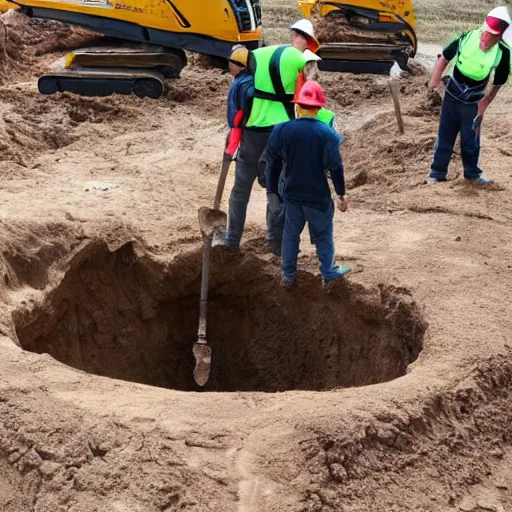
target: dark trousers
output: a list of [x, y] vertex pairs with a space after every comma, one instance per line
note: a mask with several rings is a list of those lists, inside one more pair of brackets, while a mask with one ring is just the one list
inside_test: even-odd
[[328, 210], [323, 211], [285, 200], [285, 221], [282, 248], [282, 276], [285, 281], [294, 282], [297, 270], [297, 259], [299, 251], [300, 237], [304, 227], [308, 222], [311, 237], [317, 249], [317, 256], [320, 262], [320, 270], [322, 277], [325, 281], [331, 280], [340, 276], [340, 268], [334, 264], [335, 256], [335, 247], [333, 235], [334, 204], [331, 200]]
[[445, 180], [457, 136], [460, 131], [461, 151], [465, 179], [477, 179], [482, 173], [478, 165], [480, 150], [480, 138], [472, 128], [473, 121], [477, 114], [477, 103], [466, 104], [456, 100], [450, 94], [446, 93], [442, 105], [438, 136], [435, 147], [433, 160], [429, 176], [441, 181]]
[[247, 207], [254, 182], [266, 167], [266, 147], [271, 131], [253, 131], [245, 129], [244, 131], [236, 164], [235, 177], [235, 182], [230, 195], [228, 221], [226, 239], [226, 243], [233, 248], [239, 248], [244, 229], [247, 211]]

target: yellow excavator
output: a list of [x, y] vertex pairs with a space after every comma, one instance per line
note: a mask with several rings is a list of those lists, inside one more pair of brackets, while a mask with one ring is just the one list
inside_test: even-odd
[[411, 0], [352, 0], [348, 1], [318, 0], [298, 0], [299, 6], [305, 17], [310, 18], [314, 25], [316, 34], [321, 44], [321, 48], [318, 53], [322, 60], [319, 66], [322, 70], [358, 73], [367, 73], [388, 74], [395, 61], [403, 69], [407, 68], [407, 60], [416, 55], [418, 42], [415, 30], [415, 16]]
[[195, 52], [215, 57], [227, 59], [234, 44], [243, 44], [251, 49], [261, 46], [262, 37], [261, 20], [261, 10], [259, 0], [12, 0], [19, 10], [30, 17], [60, 21], [89, 29], [120, 41], [107, 48], [99, 47], [75, 51], [67, 55], [60, 66], [39, 78], [38, 86], [41, 93], [50, 94], [65, 90], [84, 95], [102, 96], [117, 93], [128, 94], [132, 92], [141, 97], [158, 98], [164, 90], [164, 79], [177, 77], [187, 62], [185, 51]]

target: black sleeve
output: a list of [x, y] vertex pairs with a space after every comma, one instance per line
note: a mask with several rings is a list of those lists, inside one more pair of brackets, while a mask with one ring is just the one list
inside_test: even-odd
[[503, 85], [507, 82], [510, 72], [510, 49], [504, 45], [500, 44], [500, 47], [502, 51], [501, 59], [495, 71], [493, 85], [499, 86]]
[[466, 34], [462, 34], [462, 35], [455, 39], [445, 47], [444, 48], [442, 54], [445, 59], [449, 61], [450, 61], [457, 55], [459, 43], [460, 39]]

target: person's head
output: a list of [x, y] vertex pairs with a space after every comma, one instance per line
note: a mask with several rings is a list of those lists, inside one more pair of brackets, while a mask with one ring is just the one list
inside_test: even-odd
[[310, 80], [304, 84], [297, 97], [294, 101], [297, 105], [299, 117], [315, 117], [320, 109], [326, 107], [326, 99], [322, 88], [316, 81]]
[[507, 7], [503, 6], [494, 9], [488, 14], [484, 23], [480, 40], [480, 49], [485, 52], [489, 51], [494, 46], [499, 43], [505, 31], [510, 26], [511, 22]]
[[312, 23], [306, 19], [301, 19], [290, 27], [291, 33], [291, 45], [300, 51], [303, 52], [308, 49], [314, 53], [316, 53], [320, 47], [318, 40], [314, 37], [314, 29]]
[[246, 68], [248, 59], [249, 53], [248, 49], [242, 45], [235, 45], [232, 49], [229, 59], [229, 70], [232, 75], [236, 76]]

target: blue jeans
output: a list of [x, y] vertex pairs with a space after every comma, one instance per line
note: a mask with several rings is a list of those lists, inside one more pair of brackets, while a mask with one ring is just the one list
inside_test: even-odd
[[[244, 229], [248, 204], [254, 182], [262, 172], [266, 164], [266, 155], [265, 148], [271, 132], [255, 132], [245, 129], [236, 165], [234, 185], [231, 192], [229, 203], [228, 223], [226, 237], [226, 242], [229, 246], [237, 249], [239, 248]], [[275, 235], [274, 233], [277, 228], [279, 233], [281, 229], [275, 227], [270, 215], [267, 206], [267, 239], [270, 241], [277, 238], [280, 239], [280, 234]]]
[[435, 147], [433, 160], [429, 176], [441, 181], [445, 181], [457, 134], [460, 132], [461, 148], [461, 154], [464, 170], [464, 178], [469, 179], [477, 179], [483, 172], [478, 166], [480, 150], [480, 138], [472, 128], [473, 121], [477, 114], [477, 103], [466, 104], [456, 100], [450, 94], [446, 93], [442, 105], [438, 136]]
[[312, 240], [316, 246], [318, 258], [320, 262], [320, 271], [323, 279], [327, 281], [339, 277], [338, 267], [334, 265], [335, 249], [333, 234], [334, 203], [332, 201], [328, 210], [324, 212], [317, 209], [301, 205], [297, 203], [285, 200], [285, 222], [282, 247], [282, 278], [289, 282], [293, 282], [295, 278], [297, 269], [297, 259], [299, 251], [300, 237], [307, 221]]

